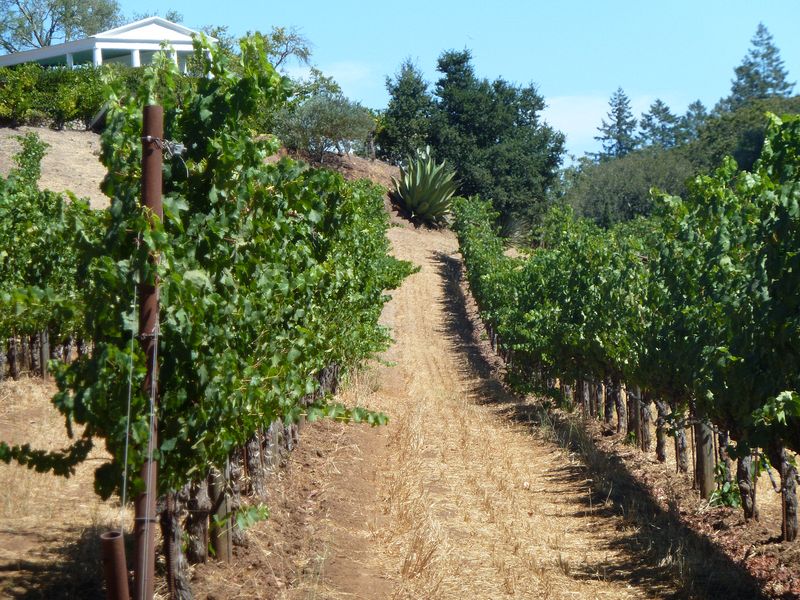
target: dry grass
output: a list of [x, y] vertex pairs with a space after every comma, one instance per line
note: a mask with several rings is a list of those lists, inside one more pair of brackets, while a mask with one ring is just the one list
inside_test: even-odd
[[[87, 461], [78, 467], [76, 474], [68, 479], [35, 472], [15, 464], [0, 464], [0, 566], [5, 572], [0, 588], [0, 597], [10, 594], [46, 598], [89, 598], [102, 596], [99, 568], [99, 533], [119, 525], [120, 514], [118, 501], [101, 502], [93, 490], [93, 472], [107, 457], [101, 449], [94, 449]], [[12, 444], [29, 442], [34, 448], [50, 450], [64, 447], [71, 442], [66, 436], [63, 419], [49, 402], [55, 387], [36, 379], [24, 379], [0, 383], [0, 439]]]
[[[454, 349], [458, 342], [450, 337], [447, 327], [449, 308], [431, 245], [451, 253], [455, 244], [449, 235], [404, 230], [390, 232], [398, 255], [422, 265], [423, 271], [398, 291], [385, 317], [398, 342], [386, 357], [398, 367], [378, 371], [381, 377], [372, 405], [391, 414], [387, 464], [381, 468], [380, 507], [386, 519], [383, 529], [375, 532], [373, 552], [396, 578], [393, 598], [559, 598], [592, 597], [625, 598], [648, 597], [648, 592], [624, 582], [625, 556], [613, 541], [625, 535], [623, 518], [594, 513], [598, 507], [586, 508], [589, 485], [577, 457], [533, 436], [527, 427], [509, 422], [500, 415], [495, 394]], [[613, 569], [618, 574], [613, 580], [604, 576]]]

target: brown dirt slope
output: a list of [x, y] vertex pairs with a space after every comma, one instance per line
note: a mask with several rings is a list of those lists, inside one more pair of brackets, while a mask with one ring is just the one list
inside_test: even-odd
[[99, 161], [100, 143], [98, 134], [87, 131], [57, 131], [41, 127], [21, 127], [17, 129], [9, 128], [0, 128], [0, 174], [5, 176], [14, 165], [12, 156], [20, 149], [17, 137], [28, 132], [34, 132], [50, 146], [42, 163], [42, 176], [40, 182], [41, 188], [59, 192], [69, 190], [82, 198], [88, 198], [93, 208], [103, 208], [108, 205], [108, 200], [102, 193], [99, 186], [105, 174], [105, 169]]

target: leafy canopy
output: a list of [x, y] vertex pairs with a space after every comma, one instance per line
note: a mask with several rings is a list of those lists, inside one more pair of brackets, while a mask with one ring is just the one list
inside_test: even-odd
[[122, 18], [119, 5], [116, 0], [0, 0], [0, 45], [8, 54], [34, 48], [43, 47], [92, 35], [96, 33], [120, 25]]
[[460, 193], [464, 195], [478, 194], [490, 199], [504, 220], [516, 218], [533, 219], [542, 213], [548, 191], [556, 181], [557, 170], [561, 163], [565, 137], [545, 123], [540, 115], [546, 104], [534, 85], [519, 86], [499, 78], [493, 81], [476, 77], [471, 61], [471, 52], [465, 51], [446, 51], [439, 57], [437, 70], [442, 74], [435, 86], [435, 106], [431, 123], [430, 144], [437, 159], [445, 159], [455, 169], [460, 186]]

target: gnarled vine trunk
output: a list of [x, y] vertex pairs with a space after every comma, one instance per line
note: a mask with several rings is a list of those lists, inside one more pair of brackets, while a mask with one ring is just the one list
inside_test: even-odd
[[209, 539], [208, 535], [209, 521], [209, 515], [212, 508], [212, 504], [208, 491], [208, 483], [206, 477], [200, 481], [191, 484], [187, 504], [188, 514], [186, 520], [187, 542], [187, 559], [194, 564], [207, 562], [208, 557], [208, 547]]
[[684, 423], [683, 414], [677, 413], [673, 408], [673, 413], [676, 417], [675, 429], [675, 435], [676, 463], [679, 471], [683, 473], [688, 473], [690, 461], [687, 437]]
[[759, 514], [756, 495], [756, 487], [755, 466], [752, 454], [749, 454], [738, 459], [737, 464], [737, 483], [739, 488], [745, 521], [755, 520], [759, 520]]
[[617, 422], [616, 429], [617, 433], [627, 433], [627, 418], [625, 402], [622, 395], [621, 383], [618, 378], [614, 378], [612, 385], [612, 393], [617, 415]]
[[642, 390], [640, 396], [640, 417], [639, 421], [640, 425], [641, 440], [640, 447], [642, 451], [647, 452], [651, 451], [652, 439], [651, 429], [652, 425], [652, 416], [650, 408], [650, 399], [649, 394], [646, 390]]
[[188, 564], [182, 550], [183, 532], [180, 524], [181, 502], [180, 495], [174, 492], [169, 492], [158, 501], [161, 505], [160, 522], [163, 544], [163, 550], [166, 561], [166, 576], [168, 589], [171, 600], [192, 600], [193, 596], [189, 582]]
[[696, 462], [695, 466], [696, 482], [701, 498], [708, 499], [715, 490], [715, 456], [713, 436], [713, 431], [706, 420], [700, 418], [694, 425], [694, 429], [696, 444]]
[[626, 387], [627, 413], [627, 427], [628, 435], [633, 435], [633, 440], [638, 447], [641, 443], [640, 408], [641, 392], [638, 386]]
[[265, 499], [267, 494], [267, 471], [263, 456], [263, 449], [262, 445], [263, 433], [259, 431], [246, 443], [246, 466], [249, 477], [250, 488], [250, 492], [260, 499]]
[[730, 483], [732, 479], [733, 467], [732, 461], [728, 453], [727, 448], [730, 442], [730, 437], [727, 431], [720, 430], [718, 433], [718, 463], [723, 466], [723, 475], [724, 481]]
[[667, 404], [664, 400], [655, 400], [657, 412], [656, 429], [656, 456], [658, 461], [662, 463], [666, 462], [667, 456], [666, 451], [668, 434], [667, 433], [667, 419], [669, 414], [669, 410]]
[[236, 450], [231, 454], [227, 476], [228, 478], [228, 489], [230, 492], [229, 496], [228, 509], [230, 517], [228, 525], [231, 537], [232, 544], [242, 547], [247, 546], [247, 541], [245, 533], [238, 525], [234, 516], [242, 508], [241, 488], [243, 477], [243, 450]]
[[781, 477], [782, 523], [782, 530], [783, 540], [790, 542], [796, 540], [798, 536], [798, 506], [796, 490], [797, 469], [788, 454], [784, 445], [777, 441], [769, 449], [769, 458], [772, 465], [778, 469]]
[[607, 378], [605, 384], [604, 414], [604, 423], [607, 425], [611, 425], [613, 421], [615, 405], [615, 400], [614, 387], [611, 379]]
[[590, 400], [589, 385], [586, 380], [580, 379], [576, 384], [579, 399], [584, 417], [587, 418], [591, 417]]
[[594, 412], [595, 416], [599, 419], [602, 417], [605, 398], [605, 390], [602, 381], [595, 381], [595, 405]]
[[13, 380], [18, 380], [20, 373], [19, 355], [18, 348], [18, 341], [16, 337], [12, 337], [9, 341], [8, 354], [9, 374]]

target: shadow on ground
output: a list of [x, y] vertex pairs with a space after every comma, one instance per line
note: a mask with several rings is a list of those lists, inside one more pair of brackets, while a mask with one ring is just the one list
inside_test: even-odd
[[49, 542], [54, 533], [46, 530], [42, 532], [41, 539], [49, 548], [46, 555], [39, 560], [22, 560], [0, 563], [0, 597], [23, 600], [101, 600], [105, 598], [99, 536], [103, 532], [98, 527], [79, 531], [58, 532], [66, 541], [60, 544], [50, 544]]
[[[445, 295], [445, 328], [441, 333], [451, 339], [457, 352], [467, 361], [466, 380], [473, 380], [475, 395], [498, 407], [500, 413], [508, 419], [549, 435], [562, 446], [581, 457], [581, 464], [568, 464], [551, 475], [549, 484], [566, 488], [583, 489], [587, 493], [575, 494], [574, 512], [578, 516], [622, 517], [621, 536], [609, 542], [608, 549], [620, 553], [625, 562], [583, 570], [575, 568], [569, 575], [575, 578], [618, 580], [637, 586], [651, 597], [665, 598], [749, 600], [765, 598], [756, 581], [708, 540], [680, 523], [675, 504], [664, 510], [645, 486], [634, 478], [619, 458], [602, 452], [579, 423], [568, 417], [556, 415], [511, 393], [498, 378], [498, 365], [487, 344], [481, 341], [482, 327], [472, 322], [462, 284], [463, 271], [460, 259], [437, 251], [432, 258], [439, 271]], [[592, 490], [586, 488], [587, 479], [592, 481]]]

